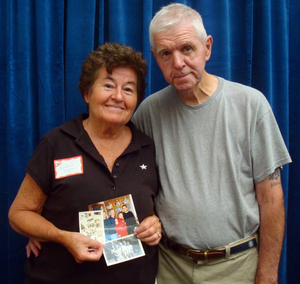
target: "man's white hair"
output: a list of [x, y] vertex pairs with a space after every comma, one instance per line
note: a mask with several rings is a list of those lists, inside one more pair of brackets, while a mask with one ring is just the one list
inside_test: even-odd
[[174, 3], [169, 5], [162, 7], [156, 14], [153, 18], [150, 24], [149, 31], [149, 35], [151, 47], [155, 50], [154, 41], [154, 34], [160, 32], [165, 32], [170, 31], [174, 27], [185, 22], [190, 22], [194, 28], [197, 35], [201, 42], [205, 45], [207, 37], [207, 34], [203, 24], [202, 16], [195, 10], [183, 4]]

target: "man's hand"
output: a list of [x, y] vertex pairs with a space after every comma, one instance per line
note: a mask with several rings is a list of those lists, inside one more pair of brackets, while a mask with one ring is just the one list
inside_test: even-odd
[[27, 258], [29, 258], [32, 251], [32, 253], [36, 256], [34, 257], [38, 257], [41, 249], [42, 249], [41, 243], [40, 242], [30, 238], [28, 244], [26, 246], [26, 252]]

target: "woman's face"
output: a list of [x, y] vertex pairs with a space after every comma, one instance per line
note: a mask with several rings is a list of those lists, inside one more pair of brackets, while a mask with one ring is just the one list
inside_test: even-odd
[[102, 67], [99, 72], [98, 76], [89, 92], [85, 94], [85, 100], [89, 105], [89, 118], [95, 120], [109, 124], [124, 125], [129, 121], [137, 105], [137, 74], [131, 68], [125, 67], [115, 67], [112, 72], [112, 74], [107, 73], [106, 67]]

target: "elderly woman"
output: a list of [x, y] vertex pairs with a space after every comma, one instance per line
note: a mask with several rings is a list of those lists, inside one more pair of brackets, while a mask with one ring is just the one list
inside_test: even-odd
[[[26, 168], [27, 173], [9, 212], [9, 221], [15, 231], [43, 244], [38, 257], [30, 256], [26, 263], [26, 283], [99, 283], [154, 283], [157, 269], [157, 245], [160, 239], [161, 226], [158, 219], [153, 214], [153, 199], [157, 194], [158, 186], [155, 162], [154, 145], [151, 139], [136, 129], [130, 119], [137, 105], [144, 96], [146, 69], [146, 63], [139, 52], [134, 52], [132, 48], [115, 43], [107, 43], [100, 46], [97, 50], [90, 53], [83, 64], [79, 85], [80, 91], [88, 107], [89, 113], [81, 115], [75, 120], [68, 122], [46, 134], [41, 140]], [[141, 225], [135, 234], [142, 240], [146, 256], [108, 267], [102, 257], [103, 245], [97, 241], [79, 233], [78, 212], [88, 210], [88, 204], [110, 199], [131, 193]]]

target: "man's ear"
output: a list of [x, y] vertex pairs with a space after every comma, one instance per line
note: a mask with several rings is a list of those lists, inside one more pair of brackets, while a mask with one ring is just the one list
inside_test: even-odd
[[154, 59], [155, 57], [155, 53], [153, 49], [150, 50], [153, 57]]
[[208, 35], [210, 36], [207, 36], [206, 43], [205, 48], [206, 46], [206, 60], [207, 62], [210, 58], [212, 49], [213, 40], [212, 36]]

